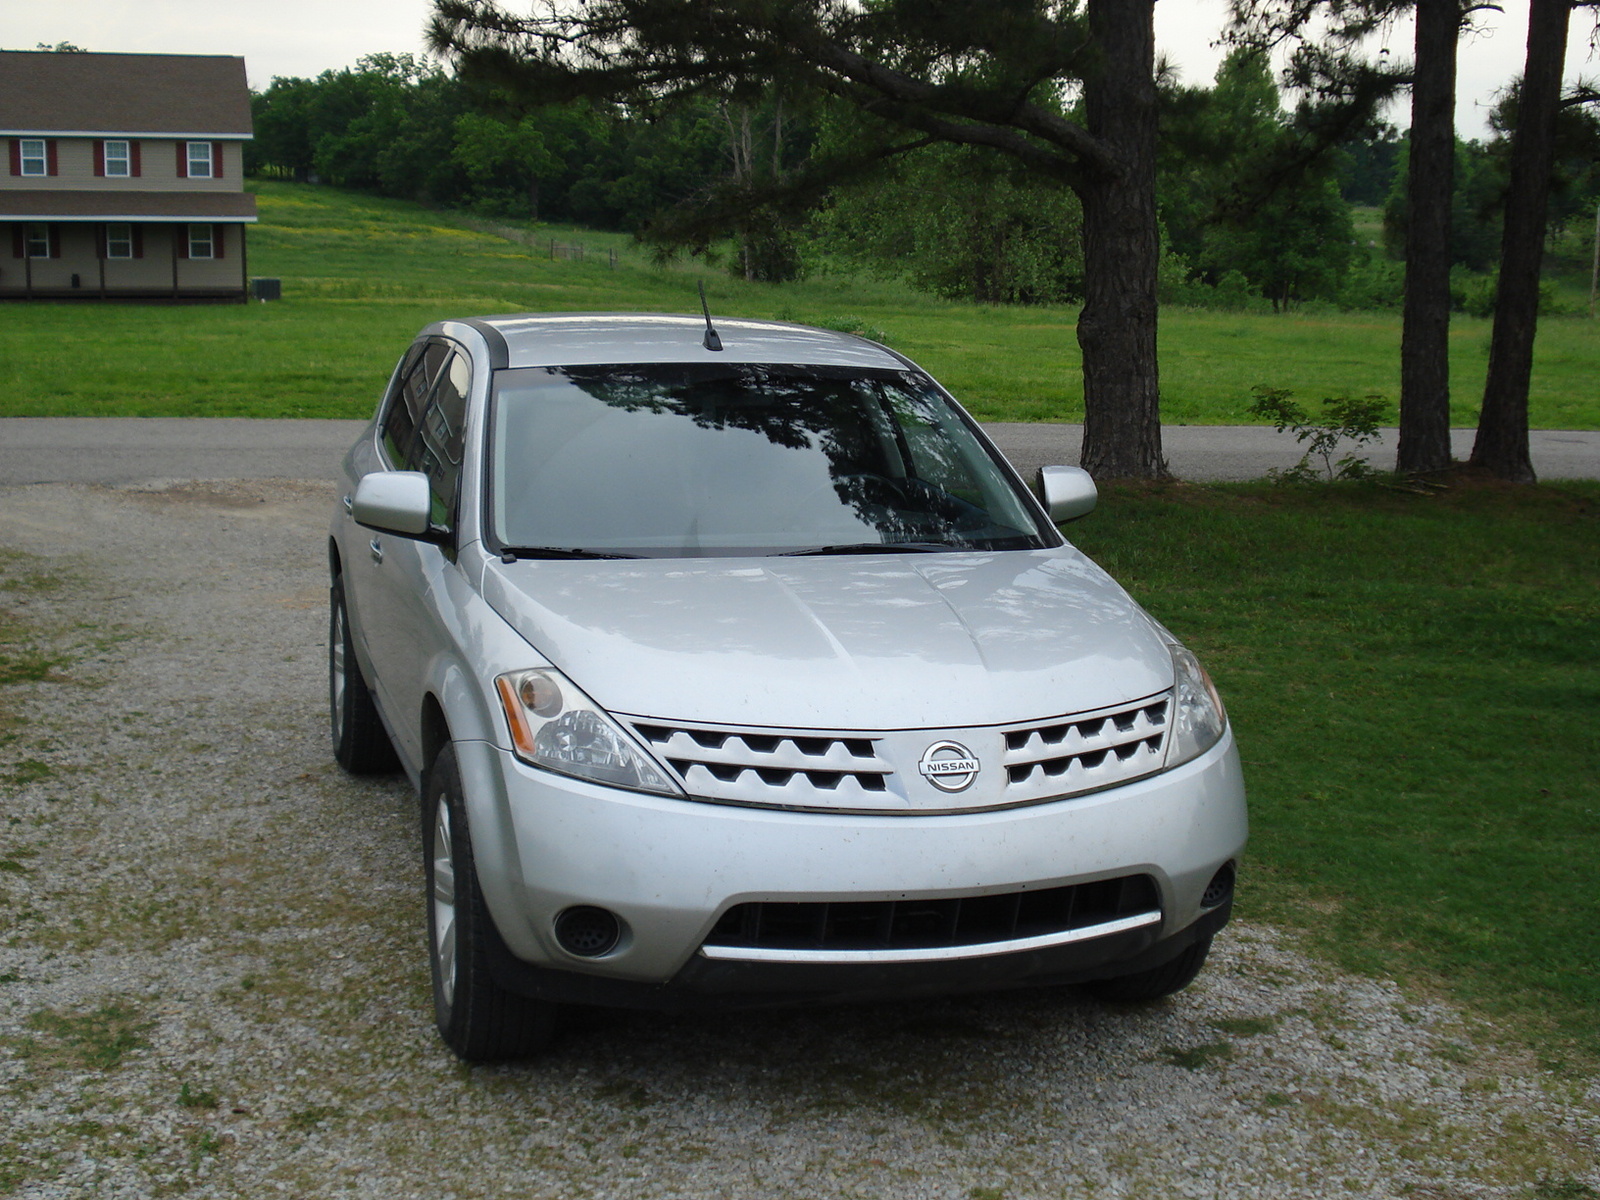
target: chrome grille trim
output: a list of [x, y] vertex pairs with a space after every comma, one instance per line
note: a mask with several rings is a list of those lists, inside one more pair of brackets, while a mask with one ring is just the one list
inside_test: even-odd
[[[918, 729], [830, 730], [727, 726], [618, 713], [692, 798], [715, 803], [786, 810], [860, 814], [963, 814], [1047, 803], [1108, 789], [1160, 771], [1165, 759], [1171, 695], [1170, 691], [1115, 707], [992, 726]], [[947, 739], [959, 742], [977, 757], [982, 767], [971, 788], [950, 792], [939, 791], [919, 775], [918, 762], [931, 743]]]
[[720, 728], [634, 720], [634, 729], [676, 775], [691, 795], [737, 803], [759, 803], [781, 807], [840, 808], [883, 808], [903, 805], [903, 801], [888, 795], [887, 781], [894, 771], [878, 756], [874, 739], [866, 736]]
[[835, 964], [857, 964], [949, 961], [1060, 946], [1147, 927], [1162, 922], [1160, 911], [1151, 911], [1090, 926], [1030, 937], [957, 946], [892, 949], [820, 949], [774, 948], [702, 945], [699, 953], [708, 959], [778, 963]]
[[1170, 693], [1126, 707], [1074, 715], [1032, 725], [1010, 728], [1005, 733], [1004, 763], [1009, 801], [1015, 802], [1021, 795], [1058, 798], [1102, 789], [1158, 771], [1164, 760]]

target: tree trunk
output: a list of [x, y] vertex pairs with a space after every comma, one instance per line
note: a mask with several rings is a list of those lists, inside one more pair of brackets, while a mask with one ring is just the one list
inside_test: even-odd
[[1519, 95], [1517, 123], [1513, 139], [1509, 187], [1488, 372], [1477, 435], [1470, 462], [1508, 481], [1532, 483], [1535, 479], [1528, 448], [1528, 401], [1539, 300], [1539, 287], [1556, 117], [1558, 111], [1570, 8], [1569, 0], [1531, 0], [1526, 64]]
[[1156, 91], [1154, 76], [1154, 0], [1090, 0], [1088, 12], [1100, 61], [1084, 87], [1088, 131], [1108, 149], [1111, 163], [1092, 168], [1078, 188], [1084, 219], [1085, 302], [1077, 325], [1082, 353], [1085, 407], [1082, 465], [1097, 479], [1166, 478], [1168, 473], [1161, 446], [1157, 357], [1157, 285], [1159, 242], [1155, 203]]
[[1455, 149], [1454, 105], [1457, 47], [1461, 26], [1460, 0], [1416, 0], [1415, 74], [1413, 83], [1407, 203], [1406, 268], [1401, 363], [1401, 392], [1397, 471], [1409, 474], [1442, 470], [1451, 463], [1449, 412], [1450, 241]]

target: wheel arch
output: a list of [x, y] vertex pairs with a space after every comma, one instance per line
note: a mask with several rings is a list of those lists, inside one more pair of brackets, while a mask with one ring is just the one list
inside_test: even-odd
[[425, 766], [431, 765], [441, 749], [452, 741], [450, 724], [443, 707], [436, 695], [430, 691], [424, 698], [420, 724], [422, 739], [422, 755]]

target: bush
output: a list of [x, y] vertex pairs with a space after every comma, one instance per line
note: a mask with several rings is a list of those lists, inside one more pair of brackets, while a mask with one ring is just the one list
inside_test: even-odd
[[[1311, 463], [1313, 455], [1320, 457], [1327, 481], [1369, 478], [1379, 473], [1354, 452], [1377, 438], [1380, 424], [1389, 409], [1387, 399], [1375, 393], [1361, 397], [1339, 396], [1323, 398], [1324, 421], [1315, 424], [1304, 407], [1294, 400], [1290, 390], [1257, 385], [1252, 390], [1256, 397], [1250, 408], [1252, 414], [1272, 421], [1278, 431], [1293, 430], [1299, 443], [1311, 443], [1306, 452], [1293, 468], [1269, 471], [1269, 477], [1279, 483], [1311, 483], [1320, 477]], [[1336, 460], [1332, 456], [1343, 438], [1353, 443], [1351, 452]]]

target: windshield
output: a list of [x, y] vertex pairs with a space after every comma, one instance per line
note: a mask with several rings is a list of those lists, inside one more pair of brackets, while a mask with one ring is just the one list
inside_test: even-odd
[[932, 381], [913, 371], [736, 364], [673, 365], [506, 369], [495, 373], [489, 526], [495, 549], [556, 549], [650, 556], [752, 555], [944, 549], [1024, 549], [1058, 545], [1059, 539]]

